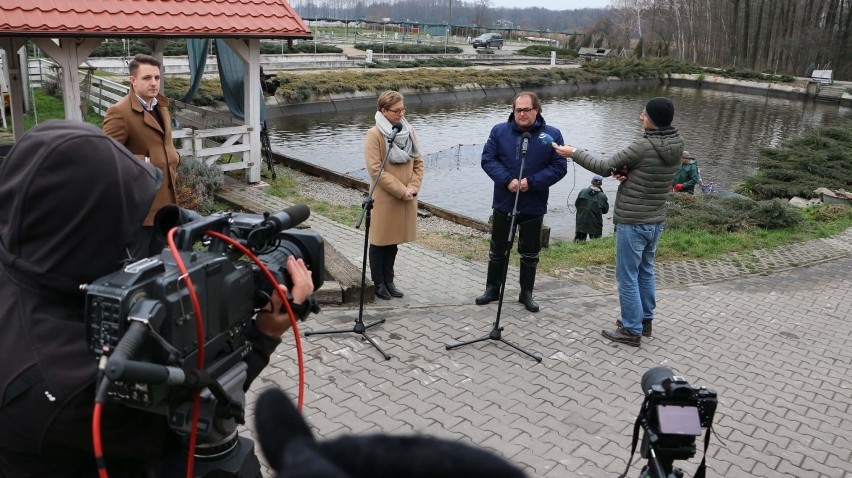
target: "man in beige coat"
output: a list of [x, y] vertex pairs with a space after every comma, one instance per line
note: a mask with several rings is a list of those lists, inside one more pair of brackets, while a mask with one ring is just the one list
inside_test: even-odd
[[[405, 111], [403, 96], [395, 91], [384, 91], [377, 100], [376, 125], [368, 131], [364, 146], [365, 166], [373, 182], [377, 178], [379, 167], [387, 154], [388, 158], [373, 194], [374, 203], [369, 237], [370, 249], [369, 253], [371, 277], [376, 287], [376, 296], [386, 300], [405, 295], [394, 285], [394, 264], [399, 244], [416, 240], [417, 233], [417, 195], [423, 180], [424, 166], [416, 134], [404, 117]], [[388, 155], [388, 143], [392, 136], [394, 140]]]
[[156, 58], [138, 53], [129, 63], [131, 89], [130, 93], [108, 109], [103, 124], [103, 129], [106, 134], [122, 144], [141, 161], [149, 162], [163, 172], [163, 181], [152, 206], [144, 221], [143, 230], [128, 252], [132, 258], [139, 259], [159, 254], [165, 244], [153, 229], [154, 216], [159, 209], [170, 204], [176, 204], [175, 185], [177, 174], [177, 167], [180, 159], [172, 140], [171, 120], [168, 109], [168, 99], [159, 94], [161, 82], [161, 64]]

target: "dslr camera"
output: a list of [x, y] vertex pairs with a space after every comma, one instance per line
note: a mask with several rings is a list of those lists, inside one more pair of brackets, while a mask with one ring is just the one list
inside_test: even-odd
[[[218, 213], [179, 225], [174, 241], [193, 285], [203, 320], [199, 328], [192, 299], [176, 260], [167, 247], [160, 255], [137, 261], [82, 287], [86, 293], [84, 312], [88, 345], [92, 354], [108, 359], [98, 393], [105, 393], [105, 400], [167, 416], [170, 427], [183, 436], [191, 432], [191, 403], [194, 393], [201, 390], [201, 410], [199, 424], [199, 443], [211, 447], [211, 454], [221, 456], [237, 443], [236, 424], [243, 423], [244, 384], [247, 367], [244, 360], [253, 345], [245, 334], [256, 311], [267, 303], [275, 288], [260, 271], [257, 265], [242, 258], [243, 252], [211, 233], [229, 237], [254, 253], [280, 283], [292, 288], [285, 261], [290, 254], [303, 260], [311, 271], [315, 291], [323, 284], [324, 244], [322, 237], [313, 231], [294, 229], [311, 214], [307, 206], [295, 206], [274, 214]], [[187, 212], [176, 207], [158, 216], [157, 229], [164, 231], [188, 218]], [[203, 335], [204, 365], [201, 371], [198, 366], [199, 329]], [[314, 312], [318, 311], [311, 297], [307, 306]]]
[[[696, 451], [695, 437], [701, 435], [703, 428], [709, 435], [717, 405], [717, 392], [702, 386], [691, 385], [683, 376], [675, 375], [668, 367], [655, 367], [646, 371], [642, 376], [641, 383], [645, 398], [634, 428], [633, 449], [635, 450], [638, 431], [640, 427], [644, 430], [640, 451], [642, 458], [648, 459], [648, 463], [643, 469], [639, 477], [670, 478], [683, 476], [683, 472], [672, 465], [675, 460], [683, 460], [692, 458]], [[705, 439], [705, 454], [708, 441]], [[705, 466], [703, 460], [700, 469]]]

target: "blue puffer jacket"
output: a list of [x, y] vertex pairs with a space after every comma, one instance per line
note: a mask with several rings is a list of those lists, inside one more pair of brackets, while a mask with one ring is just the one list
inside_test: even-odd
[[[564, 144], [561, 132], [555, 127], [548, 126], [540, 115], [530, 131], [531, 137], [521, 178], [527, 178], [529, 189], [525, 192], [521, 192], [518, 201], [518, 213], [532, 215], [544, 215], [547, 211], [549, 188], [565, 176], [567, 172], [567, 160], [556, 153], [547, 139], [539, 138], [543, 133], [549, 135], [559, 146]], [[521, 139], [524, 132], [514, 121], [514, 116], [510, 115], [509, 121], [494, 126], [484, 147], [480, 165], [494, 182], [493, 202], [491, 207], [507, 214], [512, 212], [515, 195], [506, 188], [512, 180], [518, 178], [520, 173]]]

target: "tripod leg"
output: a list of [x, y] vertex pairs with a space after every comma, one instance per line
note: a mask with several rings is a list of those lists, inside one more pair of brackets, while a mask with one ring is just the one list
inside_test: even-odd
[[500, 341], [504, 343], [518, 351], [527, 355], [535, 360], [539, 363], [542, 361], [542, 358], [522, 348], [517, 345], [505, 340], [501, 338]]
[[[504, 260], [501, 273], [502, 281], [500, 288], [496, 318], [492, 329], [488, 336], [456, 344], [446, 346], [447, 351], [458, 347], [487, 340], [495, 340], [503, 342], [516, 350], [525, 354], [540, 363], [542, 358], [531, 353], [514, 344], [507, 341], [502, 338], [502, 327], [500, 327], [500, 318], [505, 290], [505, 285], [508, 266], [509, 255], [514, 238], [516, 223], [516, 214], [512, 215], [508, 227], [504, 227], [508, 217], [495, 209], [494, 214], [493, 227], [497, 228], [506, 233], [508, 237], [504, 251]], [[492, 249], [495, 249], [495, 244], [500, 244], [495, 242], [498, 238], [495, 235], [492, 239]]]
[[480, 342], [490, 339], [490, 336], [485, 336], [483, 337], [451, 345], [447, 345], [445, 346], [446, 350], [451, 350], [462, 346]]
[[361, 288], [359, 306], [359, 313], [352, 330], [329, 330], [303, 333], [306, 337], [312, 335], [328, 335], [342, 333], [355, 333], [360, 335], [382, 354], [385, 360], [389, 360], [391, 356], [384, 352], [373, 339], [366, 334], [366, 330], [374, 326], [385, 322], [384, 318], [367, 325], [363, 323], [363, 313], [365, 298], [366, 268], [369, 246], [369, 235], [371, 219], [370, 210], [372, 206], [372, 200], [366, 200], [363, 205], [366, 218], [362, 261]]

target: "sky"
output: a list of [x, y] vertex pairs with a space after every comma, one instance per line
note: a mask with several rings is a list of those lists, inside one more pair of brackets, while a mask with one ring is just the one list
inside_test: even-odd
[[491, 0], [492, 6], [497, 7], [519, 8], [534, 7], [539, 7], [554, 10], [560, 10], [584, 8], [604, 8], [610, 5], [610, 0]]

